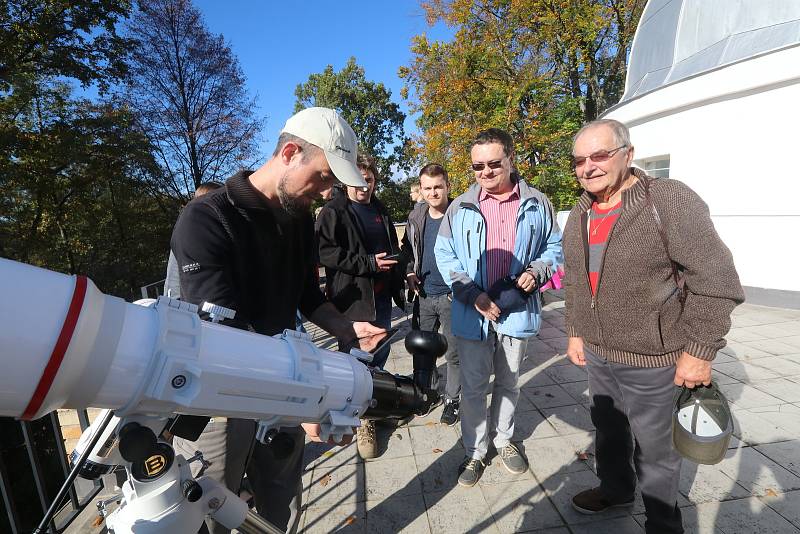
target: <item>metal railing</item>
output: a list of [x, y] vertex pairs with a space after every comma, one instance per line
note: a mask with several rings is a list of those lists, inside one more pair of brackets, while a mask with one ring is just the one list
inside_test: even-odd
[[[0, 418], [0, 493], [2, 497], [0, 507], [4, 508], [5, 514], [0, 513], [0, 533], [27, 533], [33, 531], [44, 515], [69, 472], [69, 467], [60, 423], [55, 411], [35, 421], [19, 421], [9, 418]], [[99, 480], [91, 482], [78, 479], [70, 488], [68, 498], [47, 528], [48, 534], [61, 534], [103, 488], [103, 482]], [[82, 431], [90, 425], [86, 410], [77, 412]]]
[[165, 279], [140, 287], [141, 299], [153, 298], [158, 298], [158, 296], [163, 295], [163, 290]]

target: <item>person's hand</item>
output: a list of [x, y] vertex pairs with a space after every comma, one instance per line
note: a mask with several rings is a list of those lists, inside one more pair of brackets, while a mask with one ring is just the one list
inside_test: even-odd
[[375, 348], [382, 339], [388, 335], [385, 329], [375, 326], [368, 322], [356, 322], [344, 321], [346, 324], [346, 328], [338, 328], [336, 336], [339, 346], [339, 350], [346, 353], [352, 348], [356, 346], [364, 351], [369, 352]]
[[484, 292], [479, 295], [474, 304], [477, 311], [488, 320], [493, 321], [497, 321], [500, 316], [501, 312], [500, 308], [491, 300], [487, 293]]
[[518, 277], [516, 281], [516, 285], [521, 289], [527, 293], [531, 293], [535, 289], [537, 284], [534, 276], [530, 272], [525, 271]]
[[712, 362], [700, 359], [684, 351], [676, 362], [676, 369], [674, 383], [678, 386], [685, 386], [688, 388], [694, 388], [700, 385], [711, 385], [711, 380]]
[[[320, 424], [312, 423], [303, 423], [300, 425], [312, 442], [322, 442], [322, 438], [320, 437], [321, 429]], [[348, 445], [352, 440], [352, 434], [346, 434], [340, 442], [336, 442], [331, 436], [327, 441], [328, 444], [335, 445]]]
[[384, 272], [389, 270], [398, 263], [397, 260], [390, 260], [382, 259], [388, 254], [385, 252], [380, 252], [382, 253], [375, 254], [375, 258], [377, 267], [378, 267], [379, 271]]
[[574, 364], [578, 366], [585, 366], [586, 364], [583, 342], [581, 337], [569, 337], [567, 346], [566, 355], [569, 360]]
[[420, 281], [416, 274], [412, 272], [408, 274], [406, 278], [408, 286], [410, 291], [412, 291], [417, 294], [419, 293], [419, 287], [421, 282]]
[[368, 322], [354, 322], [353, 325], [354, 330], [357, 337], [359, 348], [364, 351], [368, 352], [374, 349], [383, 338], [387, 336], [387, 331], [383, 328], [375, 326]]

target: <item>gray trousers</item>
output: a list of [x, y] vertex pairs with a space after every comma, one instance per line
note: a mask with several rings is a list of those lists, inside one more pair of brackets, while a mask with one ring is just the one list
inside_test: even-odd
[[450, 294], [445, 294], [429, 297], [419, 297], [419, 324], [420, 330], [438, 332], [444, 335], [447, 340], [448, 348], [444, 355], [446, 363], [446, 382], [444, 394], [445, 399], [452, 400], [458, 399], [461, 391], [460, 372], [456, 338], [452, 335], [451, 322], [451, 305]]
[[[495, 432], [493, 443], [498, 450], [509, 444], [514, 432], [514, 415], [520, 392], [518, 381], [520, 363], [525, 354], [528, 340], [496, 333], [490, 326], [488, 338], [482, 341], [468, 340], [457, 337], [457, 342], [460, 364], [462, 390], [460, 408], [462, 439], [468, 457], [481, 460], [488, 454], [488, 433]], [[492, 392], [492, 402], [487, 413], [487, 398], [492, 372], [495, 376]]]
[[[273, 456], [271, 448], [255, 441], [256, 423], [252, 420], [215, 418], [210, 421], [198, 440], [194, 442], [175, 437], [174, 442], [175, 452], [188, 458], [198, 450], [202, 451], [205, 459], [211, 463], [204, 474], [222, 483], [233, 492], [238, 494], [245, 472], [250, 484], [258, 513], [276, 526], [290, 533], [296, 532], [299, 523], [302, 492], [302, 464], [305, 435], [301, 428], [291, 428], [281, 429], [294, 439], [295, 445], [291, 455], [281, 461]], [[210, 519], [206, 519], [207, 532], [214, 534], [227, 534], [231, 531]], [[198, 461], [191, 465], [195, 477], [201, 466]]]
[[596, 462], [601, 490], [605, 497], [613, 501], [626, 501], [633, 498], [637, 480], [642, 493], [647, 517], [645, 527], [648, 533], [666, 534], [683, 532], [680, 512], [677, 503], [681, 458], [672, 445], [672, 426], [675, 367], [648, 368], [634, 367], [608, 361], [584, 347], [587, 364], [592, 420], [596, 428]]

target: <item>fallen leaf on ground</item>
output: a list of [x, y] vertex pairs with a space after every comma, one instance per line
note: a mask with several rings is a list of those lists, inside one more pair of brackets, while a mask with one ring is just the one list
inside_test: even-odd
[[347, 525], [351, 525], [358, 519], [354, 516], [350, 516], [345, 520], [345, 524]]
[[432, 421], [430, 422], [425, 423], [425, 426], [435, 426], [436, 424], [436, 423]]
[[775, 497], [778, 495], [776, 491], [770, 488], [768, 488], [765, 493], [766, 496], [771, 497]]
[[319, 481], [319, 482], [322, 486], [326, 486], [330, 483], [331, 479], [331, 478], [330, 474], [325, 474]]
[[441, 453], [442, 451], [442, 449], [438, 448], [433, 448], [432, 451], [434, 453]]

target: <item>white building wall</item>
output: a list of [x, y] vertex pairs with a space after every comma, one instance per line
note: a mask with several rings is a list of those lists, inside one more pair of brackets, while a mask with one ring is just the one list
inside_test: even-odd
[[708, 203], [715, 227], [732, 252], [743, 286], [800, 292], [800, 202], [797, 195], [800, 185], [800, 49], [796, 46], [748, 60], [666, 86], [618, 105], [603, 117], [621, 120], [630, 127], [636, 160], [669, 154], [670, 160], [670, 177], [683, 181], [697, 192]]

